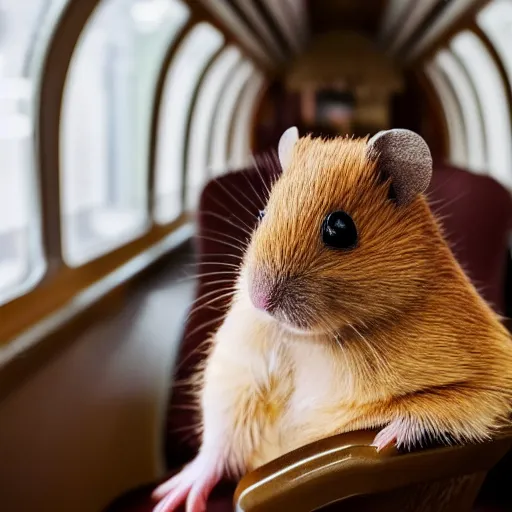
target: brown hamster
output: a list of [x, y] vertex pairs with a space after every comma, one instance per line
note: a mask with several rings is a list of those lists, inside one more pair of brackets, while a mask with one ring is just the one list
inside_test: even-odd
[[417, 135], [404, 129], [382, 132], [370, 140], [299, 138], [295, 129], [284, 133], [278, 151], [284, 172], [271, 191], [265, 213], [254, 233], [241, 266], [235, 296], [226, 318], [215, 335], [204, 372], [201, 401], [204, 429], [199, 455], [175, 477], [160, 486], [153, 495], [161, 500], [154, 511], [171, 512], [186, 500], [188, 512], [204, 511], [208, 494], [224, 474], [238, 476], [289, 451], [316, 440], [342, 432], [368, 428], [381, 428], [374, 442], [377, 450], [393, 443], [408, 448], [426, 439], [472, 442], [486, 439], [507, 420], [512, 400], [512, 342], [500, 320], [478, 294], [453, 257], [422, 193], [429, 184], [433, 164], [426, 143]]

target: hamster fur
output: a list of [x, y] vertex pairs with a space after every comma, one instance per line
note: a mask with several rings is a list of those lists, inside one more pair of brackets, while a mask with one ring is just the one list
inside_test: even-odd
[[[389, 199], [390, 183], [379, 174], [376, 161], [368, 158], [367, 139], [339, 138], [327, 141], [304, 136], [294, 145], [289, 165], [272, 188], [265, 213], [251, 239], [242, 264], [232, 305], [221, 327], [213, 337], [211, 351], [204, 370], [200, 396], [204, 428], [200, 453], [181, 473], [158, 488], [153, 496], [162, 499], [155, 510], [170, 512], [187, 499], [187, 512], [204, 510], [208, 493], [224, 474], [237, 477], [289, 451], [316, 440], [342, 432], [370, 428], [381, 429], [374, 442], [378, 450], [392, 443], [407, 448], [426, 440], [482, 442], [507, 421], [512, 401], [512, 345], [510, 335], [494, 312], [479, 295], [454, 258], [423, 195], [400, 207]], [[327, 213], [340, 210], [349, 212], [358, 230], [358, 246], [350, 251], [331, 250], [323, 245], [319, 230]], [[271, 313], [257, 309], [252, 303], [262, 288], [272, 302]]]

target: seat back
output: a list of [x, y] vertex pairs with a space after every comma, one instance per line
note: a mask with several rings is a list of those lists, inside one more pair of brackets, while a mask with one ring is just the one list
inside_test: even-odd
[[[196, 300], [188, 317], [178, 358], [167, 416], [166, 451], [169, 466], [180, 465], [192, 458], [198, 448], [199, 416], [199, 405], [197, 401], [197, 382], [194, 377], [205, 358], [209, 338], [220, 324], [229, 304], [230, 296], [244, 248], [256, 223], [259, 210], [264, 208], [271, 184], [280, 174], [280, 166], [276, 153], [269, 153], [258, 158], [255, 166], [232, 172], [213, 179], [207, 184], [202, 193], [197, 218], [197, 235], [195, 242], [197, 257], [197, 281]], [[448, 240], [459, 260], [467, 272], [476, 282], [485, 298], [499, 309], [503, 309], [504, 293], [507, 217], [512, 211], [508, 194], [495, 180], [443, 165], [435, 171], [429, 193], [429, 198], [435, 211], [443, 216]]]
[[505, 290], [509, 237], [512, 226], [512, 198], [509, 191], [490, 176], [478, 175], [450, 165], [444, 164], [435, 167], [428, 193], [432, 209], [441, 217], [446, 237], [454, 254], [483, 297], [500, 314], [505, 314]]
[[271, 152], [255, 159], [255, 165], [244, 169], [227, 173], [210, 181], [203, 190], [197, 214], [197, 235], [194, 242], [197, 256], [194, 272], [197, 276], [196, 301], [193, 305], [185, 325], [183, 339], [175, 372], [175, 378], [167, 418], [166, 454], [169, 467], [180, 465], [192, 458], [198, 448], [197, 426], [198, 422], [197, 384], [194, 376], [204, 360], [211, 334], [218, 328], [229, 305], [232, 290], [245, 246], [258, 219], [259, 211], [265, 207], [269, 189], [281, 170], [277, 154]]

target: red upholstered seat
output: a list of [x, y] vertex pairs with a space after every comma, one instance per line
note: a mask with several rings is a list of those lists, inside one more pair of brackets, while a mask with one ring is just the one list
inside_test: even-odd
[[[198, 271], [197, 297], [205, 297], [196, 303], [186, 325], [171, 397], [166, 432], [166, 454], [169, 468], [177, 468], [192, 458], [198, 447], [197, 426], [198, 416], [189, 408], [194, 401], [194, 388], [191, 379], [195, 370], [204, 358], [204, 343], [219, 324], [229, 302], [229, 292], [236, 275], [236, 268], [251, 230], [257, 221], [258, 211], [264, 207], [268, 188], [281, 170], [275, 154], [259, 159], [258, 168], [253, 167], [224, 175], [211, 181], [203, 190], [198, 215], [198, 235], [196, 241], [198, 260]], [[512, 214], [511, 198], [500, 185], [490, 178], [475, 175], [450, 166], [440, 166], [435, 171], [429, 193], [433, 208], [445, 218], [446, 233], [455, 253], [468, 273], [477, 283], [484, 297], [501, 311], [504, 307], [504, 288], [506, 253], [506, 237]], [[145, 488], [126, 495], [112, 505], [107, 512], [145, 512], [151, 510], [150, 489]], [[225, 485], [215, 491], [208, 505], [208, 512], [232, 511], [232, 486]]]
[[512, 199], [510, 193], [495, 180], [488, 176], [474, 174], [462, 169], [444, 164], [436, 166], [428, 193], [432, 207], [442, 218], [447, 237], [455, 255], [482, 295], [502, 315], [505, 310], [505, 286], [508, 252], [508, 237], [512, 228]]

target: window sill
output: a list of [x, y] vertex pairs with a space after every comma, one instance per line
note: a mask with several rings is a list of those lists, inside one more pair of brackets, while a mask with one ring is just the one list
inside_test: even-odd
[[37, 287], [28, 293], [0, 307], [0, 367], [19, 352], [18, 348], [29, 342], [19, 340], [31, 340], [29, 344], [35, 343], [34, 339], [43, 335], [34, 336], [34, 332], [56, 315], [61, 315], [63, 311], [71, 312], [87, 306], [91, 300], [97, 300], [109, 290], [123, 284], [143, 269], [184, 240], [193, 235], [193, 225], [187, 216], [182, 216], [178, 221], [166, 226], [153, 226], [151, 230], [139, 238], [116, 250], [78, 268], [71, 268], [64, 266], [41, 281]]

